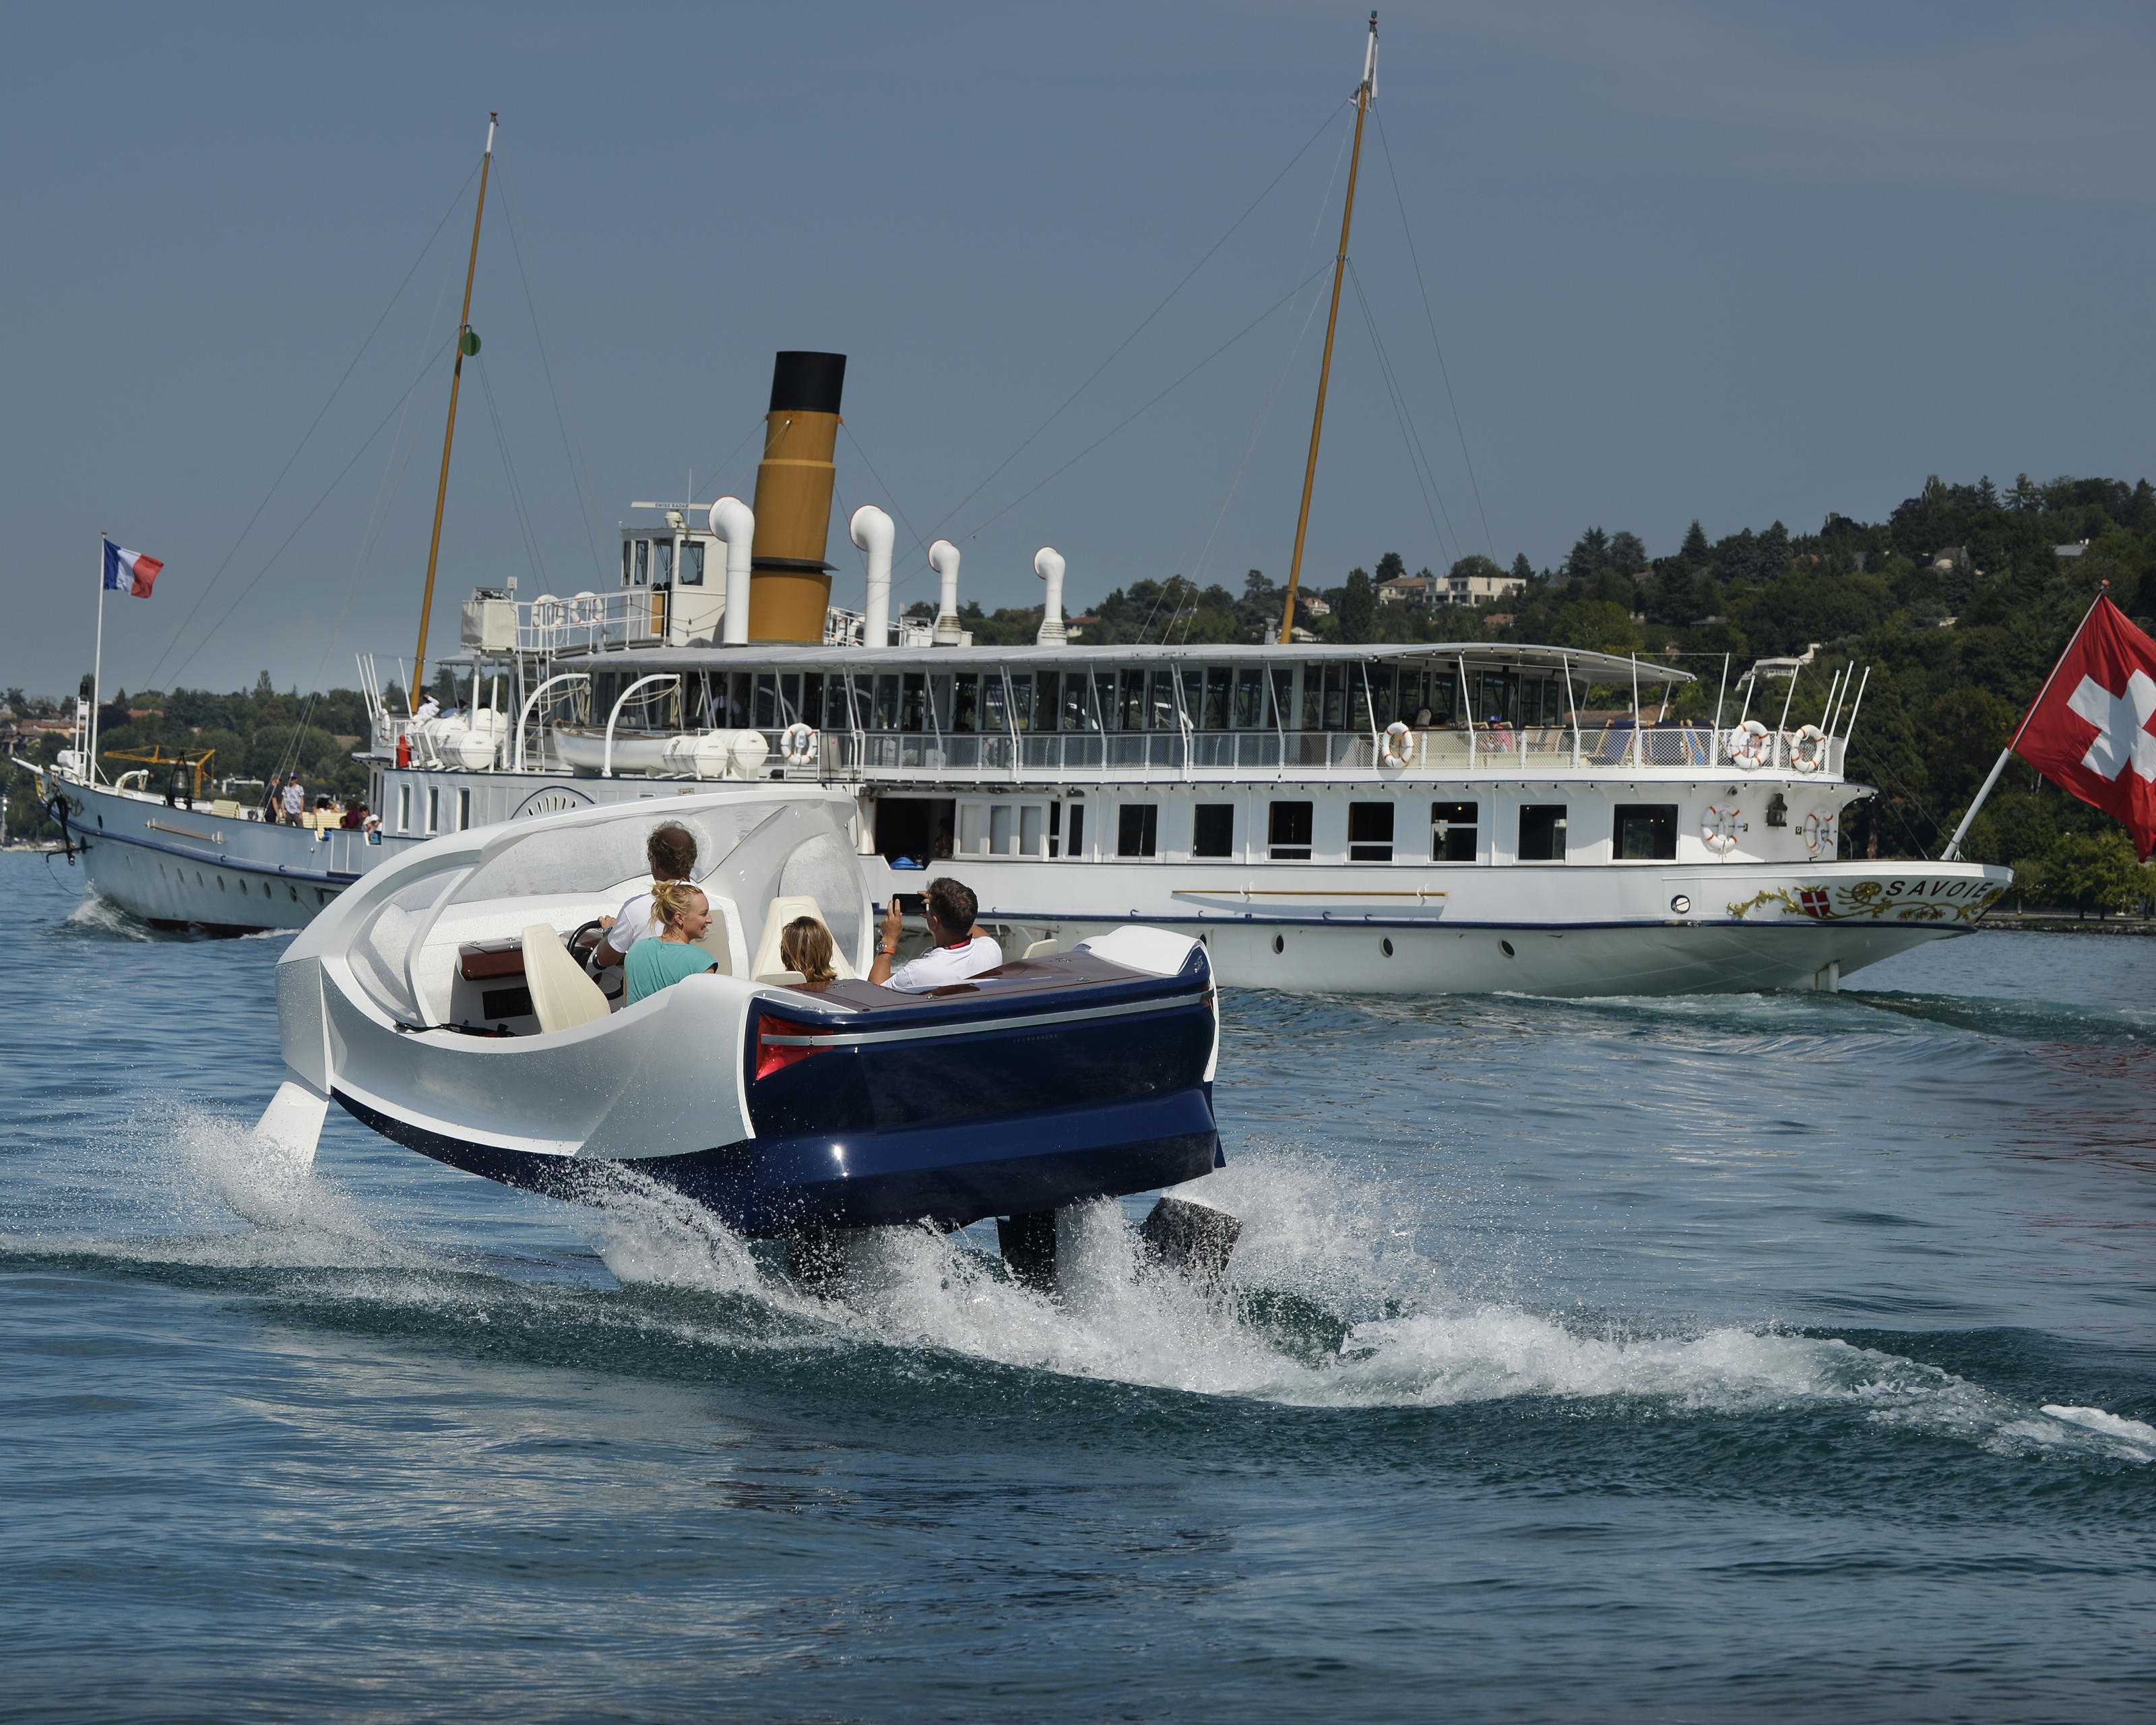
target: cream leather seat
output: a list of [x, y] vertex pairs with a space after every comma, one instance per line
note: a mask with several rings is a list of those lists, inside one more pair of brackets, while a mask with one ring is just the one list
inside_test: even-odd
[[[779, 951], [785, 926], [798, 918], [807, 916], [831, 932], [815, 900], [805, 895], [782, 896], [773, 901], [757, 946], [751, 974], [758, 982], [774, 983], [784, 979], [800, 980], [797, 973], [786, 970]], [[859, 979], [834, 936], [833, 942], [833, 968], [838, 978], [847, 980]]]
[[1060, 940], [1055, 937], [1034, 941], [1024, 951], [1022, 957], [1025, 959], [1037, 959], [1055, 955], [1062, 950]]
[[525, 978], [542, 1034], [564, 1030], [606, 1018], [611, 1009], [607, 998], [564, 946], [562, 937], [551, 924], [541, 922], [526, 927], [521, 936]]

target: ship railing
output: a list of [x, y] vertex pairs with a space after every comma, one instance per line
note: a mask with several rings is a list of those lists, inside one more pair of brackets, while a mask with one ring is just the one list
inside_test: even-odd
[[1615, 771], [1650, 768], [1737, 772], [1799, 771], [1839, 777], [1844, 766], [1845, 738], [1800, 745], [1795, 732], [1769, 732], [1758, 741], [1758, 761], [1738, 760], [1731, 754], [1729, 735], [1707, 727], [1677, 726], [1594, 729], [1500, 726], [1424, 728], [1406, 742], [1404, 761], [1388, 760], [1402, 745], [1385, 734], [1295, 732], [964, 734], [825, 732], [820, 740], [818, 773], [828, 779], [934, 775], [1004, 782], [1064, 778], [1147, 781], [1194, 775], [1247, 777], [1512, 774], [1556, 768]]
[[545, 594], [516, 606], [516, 649], [518, 652], [543, 655], [626, 646], [655, 641], [661, 637], [662, 625], [654, 622], [654, 610], [663, 610], [663, 599], [655, 605], [653, 589], [629, 588], [602, 593], [587, 591], [567, 596]]

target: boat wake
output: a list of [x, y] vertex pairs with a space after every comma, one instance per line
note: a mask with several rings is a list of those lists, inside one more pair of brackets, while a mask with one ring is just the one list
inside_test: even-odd
[[1416, 1249], [1414, 1200], [1321, 1154], [1257, 1151], [1204, 1182], [1204, 1199], [1242, 1217], [1245, 1230], [1225, 1286], [1210, 1291], [1141, 1258], [1120, 1205], [1092, 1205], [1065, 1241], [1063, 1290], [1051, 1299], [1012, 1281], [993, 1253], [989, 1230], [877, 1230], [852, 1257], [842, 1298], [797, 1286], [771, 1246], [748, 1243], [670, 1189], [624, 1173], [591, 1209], [562, 1209], [570, 1237], [552, 1258], [424, 1240], [341, 1187], [334, 1173], [300, 1168], [234, 1122], [188, 1114], [139, 1147], [135, 1230], [124, 1238], [0, 1232], [0, 1263], [89, 1259], [198, 1285], [228, 1272], [234, 1291], [267, 1296], [290, 1317], [402, 1337], [413, 1346], [484, 1328], [490, 1354], [529, 1355], [533, 1363], [718, 1379], [747, 1354], [784, 1359], [788, 1384], [842, 1394], [886, 1368], [1023, 1372], [1295, 1409], [1427, 1409], [1502, 1403], [1657, 1418], [1831, 1410], [2001, 1455], [2156, 1462], [2156, 1426], [2093, 1407], [2017, 1399], [1936, 1366], [1829, 1335], [1725, 1326], [1659, 1334], [1474, 1296]]

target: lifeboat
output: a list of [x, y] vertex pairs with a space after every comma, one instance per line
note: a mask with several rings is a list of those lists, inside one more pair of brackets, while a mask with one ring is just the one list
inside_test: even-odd
[[[585, 809], [434, 839], [367, 875], [299, 933], [276, 969], [285, 1080], [262, 1117], [262, 1134], [310, 1161], [330, 1103], [418, 1154], [505, 1183], [570, 1199], [593, 1198], [624, 1170], [681, 1193], [746, 1236], [829, 1245], [835, 1231], [922, 1222], [948, 1229], [995, 1216], [1012, 1268], [1028, 1280], [1052, 1281], [1056, 1214], [1078, 1204], [1187, 1184], [1222, 1163], [1211, 1093], [1219, 1040], [1216, 990], [1203, 945], [1153, 928], [1118, 927], [1065, 952], [1039, 950], [930, 995], [901, 993], [862, 981], [874, 933], [870, 859], [855, 854], [854, 800], [844, 793], [773, 784]], [[711, 967], [631, 1005], [609, 997], [578, 955], [604, 916], [646, 886], [645, 840], [661, 819], [685, 826], [697, 842], [696, 884], [709, 898]], [[1141, 1233], [1165, 1258], [1216, 1272], [1233, 1244], [1234, 1220], [1181, 1198], [1163, 1201]], [[832, 933], [840, 979], [814, 993], [778, 965], [782, 929], [807, 914]]]

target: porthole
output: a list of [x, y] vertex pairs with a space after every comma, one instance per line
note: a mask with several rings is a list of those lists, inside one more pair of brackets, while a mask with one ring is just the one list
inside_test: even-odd
[[299, 903], [299, 896], [296, 886], [293, 885], [288, 888], [291, 902]]
[[1500, 943], [1502, 951], [1508, 958], [1517, 957], [1515, 949], [1512, 943], [1507, 940], [1501, 940]]
[[1389, 937], [1381, 940], [1381, 947], [1383, 956], [1389, 957], [1394, 955], [1394, 943]]
[[218, 878], [218, 888], [221, 893], [226, 891], [226, 883], [224, 878], [220, 875]]
[[1277, 955], [1284, 952], [1284, 937], [1277, 934], [1272, 939], [1272, 950]]
[[1670, 907], [1672, 912], [1678, 915], [1683, 915], [1688, 913], [1691, 907], [1691, 902], [1688, 896], [1680, 893], [1671, 899]]

